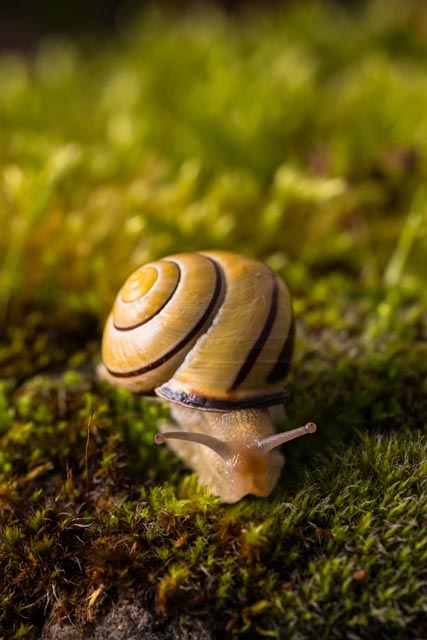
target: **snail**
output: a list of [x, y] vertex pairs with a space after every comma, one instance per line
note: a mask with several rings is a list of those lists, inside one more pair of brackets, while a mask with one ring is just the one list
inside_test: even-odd
[[154, 440], [158, 444], [166, 442], [198, 476], [199, 482], [208, 486], [223, 502], [234, 503], [246, 495], [267, 496], [276, 485], [285, 459], [277, 449], [282, 443], [317, 430], [314, 422], [283, 433], [275, 433], [275, 409], [284, 402], [284, 382], [289, 370], [295, 331], [290, 295], [283, 281], [266, 265], [241, 255], [223, 251], [208, 252], [175, 254], [142, 266], [130, 275], [119, 292], [105, 326], [102, 344], [102, 355], [106, 379], [139, 394], [156, 395], [170, 403], [173, 426], [163, 424]]

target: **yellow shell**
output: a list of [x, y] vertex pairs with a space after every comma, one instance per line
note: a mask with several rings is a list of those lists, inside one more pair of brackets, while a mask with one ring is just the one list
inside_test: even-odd
[[222, 411], [237, 408], [268, 406], [283, 402], [284, 380], [288, 372], [293, 347], [294, 327], [290, 297], [287, 288], [279, 277], [265, 265], [238, 254], [217, 251], [192, 254], [176, 254], [141, 267], [132, 274], [119, 292], [104, 331], [102, 353], [105, 366], [116, 383], [138, 393], [149, 394], [154, 392], [171, 401], [205, 410]]

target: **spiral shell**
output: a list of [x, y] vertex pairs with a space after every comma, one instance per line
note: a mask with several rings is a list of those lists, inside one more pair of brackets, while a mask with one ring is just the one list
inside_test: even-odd
[[219, 411], [237, 408], [269, 406], [282, 403], [284, 380], [288, 372], [293, 347], [294, 327], [289, 293], [281, 279], [265, 265], [240, 255], [227, 252], [204, 252], [193, 254], [176, 254], [140, 267], [128, 279], [118, 294], [104, 331], [102, 351], [105, 367], [115, 382], [134, 392], [145, 394], [155, 393], [169, 400], [200, 409]]

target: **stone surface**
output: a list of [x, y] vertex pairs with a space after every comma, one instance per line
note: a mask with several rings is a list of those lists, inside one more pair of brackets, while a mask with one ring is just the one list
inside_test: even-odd
[[193, 624], [189, 624], [187, 628], [182, 628], [177, 626], [176, 620], [170, 620], [162, 615], [157, 618], [149, 613], [144, 607], [142, 597], [134, 596], [120, 599], [100, 621], [88, 628], [82, 629], [69, 623], [56, 622], [48, 620], [45, 625], [41, 638], [43, 640], [211, 640], [216, 636], [209, 630], [203, 626], [201, 622], [195, 619]]

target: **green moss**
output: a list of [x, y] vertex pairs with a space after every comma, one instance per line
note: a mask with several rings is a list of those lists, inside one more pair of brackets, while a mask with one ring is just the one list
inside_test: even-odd
[[[349, 10], [332, 3], [301, 3], [271, 12], [247, 12], [237, 20], [214, 11], [180, 18], [151, 9], [114, 41], [97, 48], [56, 41], [42, 42], [33, 59], [1, 55], [0, 263], [0, 637], [38, 638], [46, 623], [71, 624], [88, 638], [98, 620], [130, 593], [152, 615], [153, 632], [199, 635], [202, 628], [213, 637], [419, 638], [425, 636], [427, 481], [425, 430], [427, 423], [426, 209], [425, 205], [427, 101], [424, 3], [377, 1]], [[316, 420], [318, 433], [286, 447], [287, 464], [278, 487], [269, 499], [248, 498], [233, 506], [220, 505], [171, 452], [152, 443], [158, 422], [168, 416], [168, 409], [96, 380], [102, 324], [122, 279], [142, 262], [166, 253], [207, 247], [233, 249], [261, 258], [283, 275], [292, 291], [298, 326], [296, 350], [288, 391], [287, 426]]]

